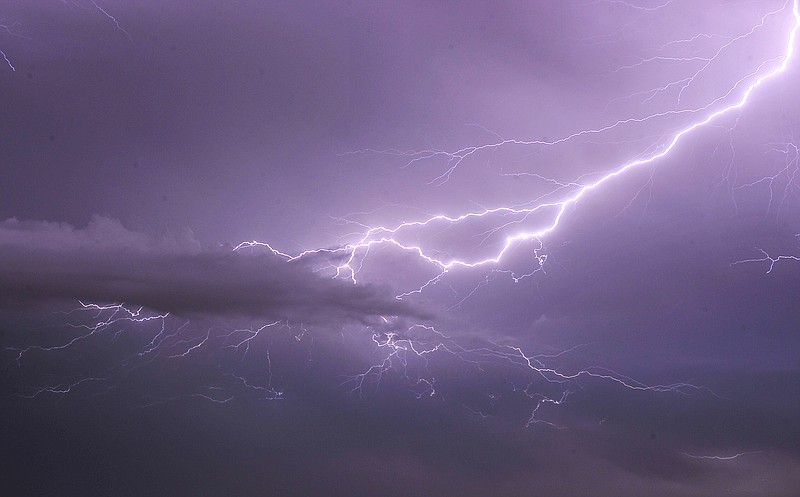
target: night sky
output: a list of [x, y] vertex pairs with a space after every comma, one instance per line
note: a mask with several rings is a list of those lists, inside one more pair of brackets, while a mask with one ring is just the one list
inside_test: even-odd
[[0, 14], [0, 494], [45, 496], [440, 496], [798, 496], [800, 477], [800, 88], [800, 0], [531, 0], [525, 1], [3, 0]]

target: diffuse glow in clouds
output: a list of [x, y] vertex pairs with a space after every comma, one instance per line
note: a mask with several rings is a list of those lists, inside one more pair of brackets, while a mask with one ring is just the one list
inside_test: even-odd
[[[732, 259], [732, 251], [699, 255], [712, 244], [693, 239], [705, 226], [694, 218], [647, 240], [622, 229], [612, 245], [585, 225], [634, 210], [637, 203], [675, 202], [675, 216], [688, 212], [680, 202], [717, 163], [702, 167], [690, 184], [654, 176], [710, 153], [708, 134], [721, 131], [733, 155], [707, 197], [722, 191], [738, 209], [738, 195], [765, 190], [766, 212], [790, 212], [798, 151], [790, 133], [760, 145], [786, 159], [777, 172], [769, 161], [740, 163], [755, 179], [736, 177], [733, 156], [749, 154], [735, 131], [750, 128], [795, 72], [800, 0], [762, 6], [748, 23], [719, 21], [719, 31], [653, 32], [652, 51], [631, 50], [625, 38], [642, 39], [649, 28], [686, 7], [679, 1], [643, 3], [598, 0], [575, 9], [609, 24], [608, 33], [561, 39], [575, 50], [608, 46], [630, 49], [623, 57], [612, 57], [592, 85], [626, 83], [591, 126], [576, 125], [556, 138], [510, 139], [481, 127], [498, 139], [463, 146], [400, 150], [370, 148], [342, 155], [345, 160], [398, 161], [411, 190], [421, 181], [426, 208], [390, 206], [337, 219], [351, 232], [322, 246], [296, 250], [282, 237], [233, 245], [206, 243], [187, 230], [162, 236], [147, 228], [129, 229], [111, 216], [94, 216], [85, 229], [64, 223], [10, 219], [0, 223], [0, 298], [4, 372], [3, 393], [25, 406], [88, 399], [159, 418], [160, 413], [218, 409], [230, 416], [222, 432], [272, 430], [269, 443], [329, 478], [340, 483], [353, 461], [395, 458], [395, 473], [443, 474], [466, 495], [487, 490], [464, 475], [487, 473], [486, 481], [518, 481], [499, 493], [528, 495], [533, 487], [568, 492], [567, 474], [584, 474], [601, 495], [633, 495], [660, 480], [654, 495], [670, 494], [662, 482], [679, 482], [684, 495], [731, 495], [722, 483], [731, 465], [742, 465], [741, 481], [757, 481], [769, 466], [789, 468], [769, 487], [780, 496], [798, 479], [797, 447], [786, 441], [792, 436], [793, 377], [766, 371], [760, 352], [772, 350], [752, 330], [774, 316], [769, 334], [792, 325], [792, 285], [768, 287], [780, 261], [800, 259], [787, 255]], [[477, 168], [530, 190], [487, 197], [466, 211], [460, 190]], [[93, 1], [83, 6], [112, 24], [109, 30], [147, 51], [142, 26], [126, 9]], [[23, 53], [2, 53], [11, 76], [28, 66]], [[758, 262], [769, 263], [767, 278], [757, 265], [758, 280], [736, 280]], [[485, 436], [497, 420], [513, 424], [513, 434]], [[347, 481], [347, 495], [387, 490]], [[641, 216], [639, 229], [661, 230], [662, 218]], [[519, 477], [531, 466], [561, 477]], [[241, 408], [261, 409], [258, 422], [249, 424]], [[4, 21], [5, 35], [18, 36], [24, 26]], [[194, 74], [189, 89], [215, 87]], [[230, 219], [248, 220], [227, 198]], [[480, 469], [495, 454], [505, 454], [496, 468]], [[729, 272], [721, 275], [703, 257], [722, 262]], [[466, 462], [459, 453], [474, 450], [484, 458]], [[764, 294], [762, 305], [750, 304], [750, 292]], [[780, 353], [774, 367], [792, 368]], [[321, 172], [309, 166], [309, 183]], [[702, 262], [679, 269], [691, 257]], [[746, 315], [742, 301], [757, 309]], [[97, 182], [110, 191], [118, 184]], [[223, 176], [236, 177], [236, 165]]]

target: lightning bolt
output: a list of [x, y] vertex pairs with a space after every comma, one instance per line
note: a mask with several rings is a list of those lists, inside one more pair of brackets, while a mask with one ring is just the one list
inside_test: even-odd
[[690, 458], [697, 459], [709, 460], [724, 461], [728, 461], [737, 459], [743, 456], [755, 454], [760, 454], [764, 452], [762, 449], [758, 451], [750, 451], [742, 452], [731, 455], [726, 456], [712, 455], [695, 455], [687, 453], [680, 453], [683, 455]]
[[112, 15], [102, 7], [94, 0], [90, 0], [93, 6], [108, 19], [112, 22], [119, 31], [126, 35], [130, 42], [134, 44], [133, 39], [129, 32], [124, 29], [116, 17]]
[[[339, 247], [311, 249], [294, 255], [281, 252], [264, 242], [257, 241], [241, 242], [234, 250], [250, 247], [264, 247], [289, 261], [326, 254], [343, 256], [346, 262], [333, 266], [335, 277], [347, 277], [356, 283], [356, 276], [370, 249], [379, 245], [386, 245], [415, 255], [423, 262], [435, 268], [439, 272], [416, 289], [399, 294], [400, 298], [419, 292], [440, 281], [447, 272], [461, 268], [476, 268], [500, 263], [513, 248], [527, 242], [534, 242], [541, 251], [544, 239], [557, 231], [568, 211], [582, 199], [635, 170], [652, 165], [669, 156], [688, 136], [718, 120], [744, 108], [756, 90], [786, 71], [794, 57], [797, 34], [800, 27], [800, 0], [786, 1], [782, 8], [768, 13], [749, 31], [728, 41], [711, 57], [704, 59], [705, 63], [681, 88], [681, 94], [703, 70], [734, 42], [745, 38], [764, 25], [768, 18], [790, 9], [793, 23], [787, 37], [784, 54], [778, 58], [763, 60], [753, 72], [737, 80], [729, 90], [704, 106], [692, 109], [669, 110], [638, 118], [627, 118], [602, 127], [578, 131], [553, 141], [528, 141], [508, 139], [488, 144], [472, 146], [454, 151], [431, 150], [421, 151], [383, 151], [390, 154], [413, 157], [408, 164], [438, 156], [445, 156], [452, 162], [446, 171], [432, 180], [432, 184], [440, 184], [448, 180], [462, 162], [478, 153], [510, 145], [558, 145], [586, 135], [595, 135], [629, 124], [639, 124], [667, 116], [687, 114], [700, 116], [677, 131], [654, 151], [618, 164], [593, 181], [554, 182], [556, 189], [523, 205], [501, 206], [453, 215], [440, 214], [417, 220], [405, 221], [389, 226], [368, 226], [357, 241]], [[482, 219], [513, 217], [513, 221], [503, 223], [491, 232], [496, 232], [513, 224], [519, 224], [540, 213], [549, 213], [550, 221], [538, 229], [513, 233], [506, 237], [498, 250], [486, 257], [471, 259], [443, 256], [421, 244], [403, 243], [401, 235], [410, 231], [437, 226], [452, 226]], [[741, 89], [741, 93], [732, 103], [713, 108]], [[759, 76], [766, 66], [779, 60], [777, 66]], [[569, 189], [573, 189], [559, 198], [550, 198]], [[543, 263], [543, 259], [537, 255], [537, 264]], [[653, 9], [666, 7], [669, 1]], [[356, 153], [364, 153], [375, 150], [366, 149]]]
[[800, 262], [800, 257], [792, 255], [786, 255], [772, 256], [763, 249], [758, 249], [761, 253], [763, 257], [740, 260], [731, 263], [731, 266], [749, 263], [768, 263], [767, 274], [771, 273], [777, 264], [782, 261], [793, 261]]
[[[133, 45], [133, 38], [129, 32], [122, 26], [118, 19], [104, 8], [95, 0], [88, 0], [93, 8], [114, 24], [115, 28], [126, 36]], [[4, 19], [0, 19], [0, 30], [11, 36], [28, 40], [32, 39], [18, 31], [21, 26], [19, 22], [6, 23]], [[16, 68], [8, 54], [0, 47], [0, 57], [11, 71], [16, 72]], [[68, 7], [83, 8], [89, 8], [72, 1], [68, 2], [65, 0], [61, 2]]]
[[[355, 153], [385, 153], [407, 158], [406, 167], [434, 158], [447, 158], [448, 168], [429, 183], [438, 186], [448, 181], [462, 163], [476, 155], [509, 146], [556, 146], [633, 125], [677, 117], [692, 119], [656, 147], [602, 170], [566, 182], [535, 173], [517, 173], [551, 183], [552, 190], [525, 203], [475, 209], [455, 215], [438, 214], [388, 225], [357, 224], [359, 229], [352, 242], [290, 253], [258, 240], [241, 242], [233, 251], [263, 249], [289, 263], [305, 259], [323, 261], [321, 270], [329, 270], [332, 277], [356, 280], [372, 249], [382, 246], [414, 255], [422, 264], [433, 268], [435, 275], [417, 287], [398, 294], [396, 298], [407, 298], [443, 281], [450, 271], [493, 267], [490, 277], [508, 273], [516, 282], [544, 269], [547, 261], [543, 242], [559, 230], [570, 209], [583, 199], [636, 170], [652, 166], [666, 158], [694, 132], [744, 108], [756, 91], [787, 70], [794, 57], [797, 34], [800, 27], [800, 0], [790, 0], [777, 10], [766, 13], [747, 33], [732, 37], [704, 34], [670, 43], [687, 44], [699, 39], [725, 39], [712, 56], [681, 58], [657, 56], [617, 70], [626, 70], [659, 61], [701, 63], [693, 75], [642, 93], [650, 96], [678, 86], [678, 106], [685, 89], [730, 46], [765, 26], [769, 19], [789, 10], [793, 21], [782, 56], [762, 60], [752, 71], [735, 81], [729, 89], [706, 104], [689, 109], [676, 108], [639, 117], [627, 117], [599, 127], [577, 131], [553, 140], [519, 140], [499, 138], [496, 142], [453, 150], [362, 150]], [[523, 394], [530, 400], [531, 410], [527, 426], [539, 423], [560, 427], [542, 417], [543, 411], [566, 402], [583, 381], [598, 380], [636, 392], [681, 393], [710, 390], [688, 382], [648, 385], [606, 368], [592, 367], [568, 371], [550, 365], [557, 355], [529, 354], [520, 347], [488, 342], [472, 347], [425, 324], [399, 325], [395, 316], [384, 316], [382, 325], [366, 328], [379, 359], [361, 371], [348, 376], [344, 382], [352, 392], [362, 394], [369, 385], [377, 386], [389, 376], [397, 373], [410, 382], [412, 392], [417, 398], [450, 395], [430, 359], [446, 355], [472, 371], [483, 371], [491, 365], [500, 364], [525, 373], [525, 380], [511, 382], [507, 394]], [[188, 323], [167, 332], [166, 314], [141, 316], [142, 310], [116, 305], [82, 304], [81, 312], [96, 312], [93, 324], [80, 326], [84, 333], [56, 346], [31, 346], [13, 349], [18, 363], [29, 353], [62, 351], [109, 331], [114, 323], [158, 321], [162, 325], [146, 345], [116, 366], [116, 370], [158, 359], [176, 361], [194, 357], [215, 345], [244, 360], [263, 334], [292, 327], [279, 320], [258, 327], [219, 332], [210, 328], [199, 334], [186, 333]], [[491, 254], [472, 258], [458, 257], [406, 238], [421, 238], [425, 230], [442, 229], [481, 221], [492, 222], [492, 227], [477, 234], [482, 243], [498, 233], [511, 232]], [[273, 385], [273, 359], [267, 350], [268, 376], [260, 385], [237, 373], [225, 372], [225, 383], [208, 385], [201, 391], [160, 398], [145, 405], [156, 405], [178, 399], [194, 397], [225, 405], [234, 397], [218, 393], [225, 388], [257, 393], [270, 401], [283, 398], [283, 391]], [[527, 243], [533, 245], [534, 269], [522, 275], [497, 266], [516, 248]], [[65, 394], [82, 385], [97, 381], [117, 380], [111, 370], [97, 376], [40, 388], [32, 394]], [[641, 11], [656, 11], [670, 6], [672, 0], [647, 9], [620, 0], [611, 0]], [[739, 262], [770, 261], [770, 269], [787, 255], [775, 258], [762, 251], [765, 258]], [[117, 20], [92, 0], [93, 5], [130, 38]], [[301, 324], [294, 338], [299, 342], [308, 332]], [[559, 389], [558, 394], [543, 394], [541, 386]], [[541, 224], [534, 229], [521, 228], [535, 220]], [[483, 416], [490, 410], [466, 408]], [[452, 307], [461, 305], [472, 293]]]
[[[0, 19], [0, 30], [11, 36], [25, 39], [29, 39], [28, 37], [20, 33], [18, 30], [22, 25], [18, 22], [6, 23], [4, 19]], [[6, 53], [0, 48], [0, 57], [2, 57], [7, 66], [13, 71], [16, 71], [16, 69], [12, 62]]]
[[17, 71], [16, 70], [13, 64], [10, 60], [7, 55], [4, 51], [0, 50], [0, 54], [6, 63], [9, 68], [13, 71]]
[[[29, 375], [34, 379], [41, 376], [45, 384], [25, 386], [18, 396], [31, 399], [44, 395], [68, 395], [81, 388], [85, 391], [94, 384], [101, 394], [125, 388], [125, 381], [134, 371], [147, 367], [159, 367], [193, 358], [204, 348], [218, 352], [245, 352], [237, 358], [242, 362], [253, 344], [264, 330], [281, 326], [292, 333], [293, 340], [298, 341], [307, 330], [296, 332], [286, 322], [277, 321], [252, 329], [237, 329], [229, 332], [212, 326], [200, 333], [192, 332], [189, 321], [183, 322], [172, 329], [168, 326], [169, 313], [154, 314], [142, 308], [131, 308], [122, 304], [81, 303], [79, 307], [53, 314], [67, 316], [67, 328], [79, 330], [77, 334], [53, 345], [33, 345], [22, 347], [6, 347], [6, 351], [13, 354], [13, 361], [20, 370], [25, 370], [30, 354], [62, 354], [63, 358], [72, 349], [81, 356], [90, 350], [89, 341], [107, 340], [116, 341], [126, 330], [126, 324], [135, 325], [138, 339], [144, 334], [151, 323], [161, 324], [147, 343], [127, 353], [122, 359], [95, 373], [86, 374], [87, 367], [80, 367], [81, 372], [65, 379], [53, 380], [51, 376], [31, 369]], [[264, 400], [281, 400], [284, 392], [274, 384], [272, 361], [268, 349], [265, 355], [267, 366], [265, 384], [260, 384], [234, 371], [223, 371], [217, 381], [202, 385], [195, 391], [153, 399], [137, 407], [150, 407], [182, 399], [197, 398], [220, 404], [227, 403], [239, 394], [248, 393]]]
[[[508, 146], [557, 146], [585, 137], [595, 136], [629, 125], [641, 124], [665, 118], [688, 116], [692, 118], [653, 150], [647, 151], [598, 173], [588, 174], [571, 181], [563, 181], [526, 171], [515, 176], [531, 176], [551, 184], [552, 190], [523, 204], [482, 208], [457, 215], [439, 214], [389, 225], [371, 225], [353, 222], [363, 230], [354, 241], [340, 246], [311, 249], [295, 254], [282, 252], [268, 243], [254, 240], [240, 243], [234, 250], [260, 247], [289, 262], [307, 258], [328, 258], [334, 261], [329, 267], [333, 277], [346, 277], [354, 283], [371, 250], [380, 245], [413, 254], [421, 263], [434, 267], [436, 274], [418, 287], [398, 294], [401, 299], [420, 293], [441, 281], [450, 271], [499, 265], [514, 248], [526, 243], [534, 243], [535, 270], [522, 275], [503, 269], [493, 269], [485, 281], [451, 308], [458, 307], [482, 285], [488, 284], [495, 274], [508, 274], [516, 281], [542, 270], [547, 260], [543, 241], [558, 230], [569, 210], [583, 199], [636, 170], [650, 167], [667, 158], [692, 134], [744, 109], [755, 92], [786, 71], [795, 56], [797, 34], [800, 29], [800, 0], [791, 0], [778, 9], [765, 13], [753, 27], [737, 37], [703, 34], [661, 46], [691, 43], [700, 39], [722, 39], [723, 43], [708, 57], [677, 57], [656, 56], [616, 70], [625, 70], [656, 62], [697, 62], [702, 65], [689, 76], [642, 93], [652, 99], [657, 93], [678, 87], [676, 103], [680, 106], [683, 95], [704, 71], [735, 43], [751, 36], [772, 18], [790, 10], [792, 23], [787, 35], [783, 55], [763, 60], [752, 71], [736, 80], [727, 90], [704, 105], [695, 108], [666, 110], [641, 117], [628, 117], [597, 128], [580, 130], [554, 140], [521, 140], [500, 138], [496, 142], [453, 150], [387, 150], [363, 149], [354, 154], [378, 153], [407, 158], [406, 167], [434, 158], [443, 157], [448, 161], [447, 169], [428, 183], [439, 186], [448, 181], [464, 161], [478, 154]], [[522, 391], [533, 403], [527, 426], [542, 423], [558, 428], [562, 427], [543, 418], [539, 414], [548, 405], [558, 406], [565, 403], [580, 379], [594, 379], [613, 383], [632, 391], [684, 393], [700, 389], [717, 396], [704, 387], [684, 382], [660, 385], [646, 385], [616, 372], [596, 367], [569, 372], [546, 366], [546, 357], [526, 354], [520, 347], [491, 343], [478, 347], [466, 347], [444, 335], [413, 336], [411, 327], [403, 333], [381, 331], [372, 333], [375, 350], [383, 353], [381, 359], [346, 381], [352, 392], [361, 394], [368, 385], [377, 387], [391, 372], [398, 372], [414, 386], [416, 397], [445, 395], [434, 375], [426, 372], [433, 355], [448, 355], [479, 370], [491, 363], [499, 362], [527, 371], [544, 383], [564, 385], [560, 395], [546, 395], [532, 382], [525, 386], [513, 385], [512, 392]], [[516, 231], [505, 237], [499, 248], [488, 256], [470, 259], [444, 254], [421, 243], [404, 242], [409, 233], [436, 228], [442, 229], [481, 220], [493, 221], [494, 227], [477, 235], [485, 242], [492, 235], [542, 216], [548, 216], [550, 220], [536, 229]], [[792, 158], [780, 173], [793, 178], [796, 167], [796, 146], [788, 145], [779, 150]], [[764, 258], [739, 262], [770, 261], [770, 270], [777, 261], [796, 257], [784, 256], [773, 258], [763, 251]], [[628, 7], [651, 11], [667, 7], [671, 2], [645, 9], [620, 1]], [[490, 414], [465, 405], [468, 410], [483, 417]], [[693, 456], [688, 457], [728, 460], [727, 456]], [[767, 178], [755, 184], [771, 181]]]

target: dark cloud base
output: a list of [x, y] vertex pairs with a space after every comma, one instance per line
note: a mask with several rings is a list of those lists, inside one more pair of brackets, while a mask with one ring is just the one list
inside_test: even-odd
[[437, 400], [408, 402], [399, 391], [388, 388], [379, 396], [364, 401], [335, 394], [327, 387], [307, 383], [303, 394], [280, 403], [236, 401], [220, 407], [196, 398], [146, 409], [121, 409], [113, 397], [64, 398], [59, 401], [3, 401], [2, 422], [4, 489], [12, 493], [40, 495], [220, 495], [407, 495], [411, 493], [442, 495], [498, 495], [695, 496], [765, 495], [791, 497], [800, 481], [796, 455], [775, 449], [729, 461], [696, 460], [674, 453], [665, 433], [614, 427], [574, 429], [567, 432], [544, 429], [523, 430], [499, 421], [476, 418], [457, 406]]
[[116, 221], [96, 216], [85, 229], [77, 229], [65, 224], [8, 220], [0, 224], [0, 298], [8, 306], [50, 301], [82, 301], [104, 303], [122, 303], [180, 315], [239, 315], [301, 320], [311, 323], [349, 320], [374, 322], [380, 315], [421, 317], [425, 314], [394, 298], [386, 289], [355, 285], [314, 274], [311, 267], [301, 262], [291, 263], [273, 254], [250, 255], [232, 252], [231, 248], [201, 249], [189, 234], [183, 233], [183, 238], [160, 237], [127, 230]]

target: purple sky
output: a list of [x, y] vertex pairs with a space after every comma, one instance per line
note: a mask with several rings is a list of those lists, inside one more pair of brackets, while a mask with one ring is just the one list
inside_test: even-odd
[[794, 1], [613, 0], [466, 2], [307, 2], [143, 0], [6, 0], [0, 8], [0, 402], [0, 487], [5, 495], [394, 495], [793, 496], [800, 487], [800, 301], [800, 203], [795, 191], [798, 160], [800, 55], [793, 55]]

